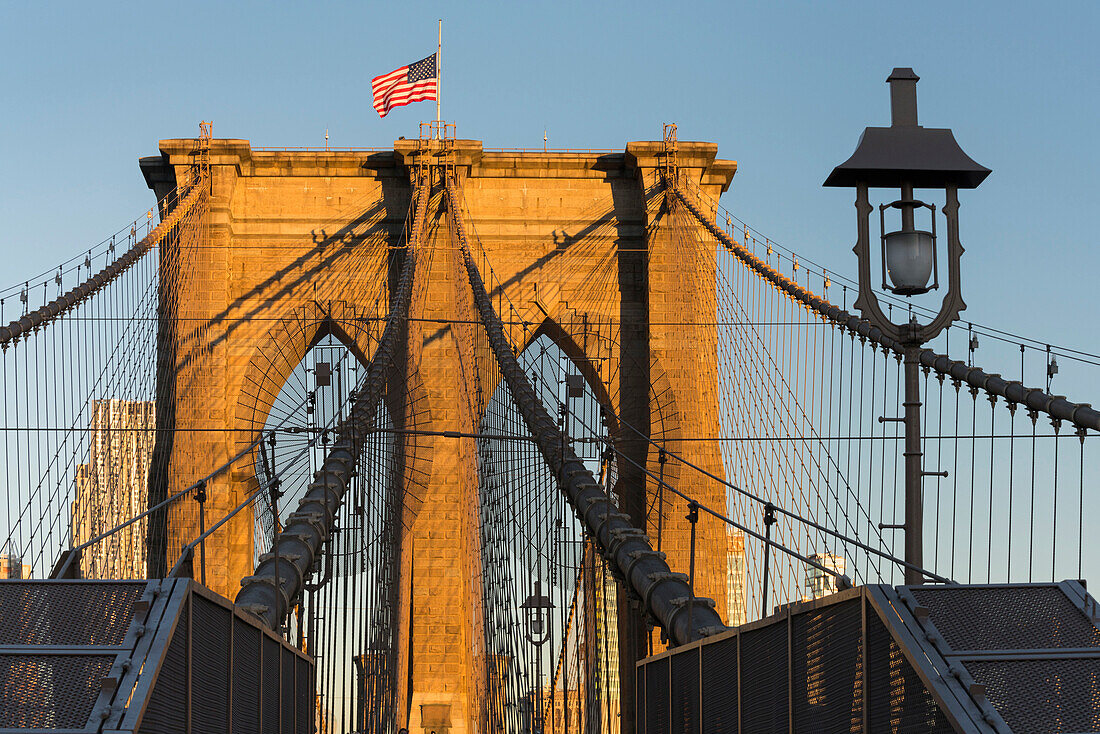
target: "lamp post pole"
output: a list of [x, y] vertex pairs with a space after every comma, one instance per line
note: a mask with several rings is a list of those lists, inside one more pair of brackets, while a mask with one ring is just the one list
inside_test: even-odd
[[[942, 472], [924, 472], [921, 442], [921, 401], [919, 377], [921, 346], [946, 329], [966, 306], [961, 295], [960, 259], [963, 251], [958, 232], [958, 188], [976, 188], [990, 172], [963, 152], [949, 129], [923, 127], [918, 123], [916, 93], [917, 76], [911, 68], [895, 68], [887, 80], [890, 85], [892, 121], [891, 127], [867, 127], [853, 155], [829, 174], [824, 186], [856, 187], [857, 241], [854, 249], [859, 263], [859, 294], [853, 306], [887, 337], [899, 344], [903, 362], [905, 439], [904, 444], [904, 524], [884, 526], [904, 530], [905, 584], [923, 584], [923, 476]], [[936, 207], [915, 198], [915, 188], [945, 190], [946, 200], [942, 212], [947, 224], [948, 289], [936, 313], [927, 324], [918, 323], [912, 314], [908, 323], [894, 324], [883, 311], [871, 284], [870, 213], [868, 190], [872, 188], [900, 189], [900, 200], [880, 205], [883, 288], [904, 297], [918, 296], [940, 288], [936, 249]], [[931, 232], [915, 229], [915, 212], [920, 207], [931, 211]], [[901, 230], [886, 232], [885, 210], [900, 209]]]
[[[920, 341], [915, 340], [905, 345], [903, 357], [904, 377], [904, 414], [905, 436], [904, 449], [905, 471], [905, 492], [904, 507], [905, 561], [918, 567], [923, 566], [923, 462], [920, 425], [921, 413], [921, 401], [919, 385], [919, 354], [921, 347]], [[902, 231], [911, 231], [915, 229], [914, 206], [901, 206]], [[919, 585], [924, 581], [921, 573], [915, 569], [907, 567], [904, 573], [906, 585]], [[903, 182], [901, 186], [901, 201], [914, 201], [914, 190], [911, 182]]]
[[[923, 566], [923, 499], [922, 495], [923, 469], [920, 422], [921, 416], [921, 403], [919, 383], [919, 357], [921, 346], [919, 341], [905, 345], [903, 354], [904, 372], [904, 413], [905, 435], [904, 449], [905, 469], [905, 561], [919, 568]], [[923, 583], [923, 576], [917, 568], [906, 567], [904, 575], [906, 585], [918, 585]]]
[[[536, 655], [536, 679], [534, 689], [535, 699], [532, 708], [532, 731], [541, 734], [545, 731], [545, 721], [546, 715], [542, 686], [542, 645], [549, 640], [549, 610], [554, 607], [549, 597], [541, 594], [541, 582], [537, 580], [534, 583], [534, 593], [520, 607], [526, 611], [525, 628], [525, 636], [535, 649]], [[544, 611], [546, 615], [545, 621], [543, 615]]]

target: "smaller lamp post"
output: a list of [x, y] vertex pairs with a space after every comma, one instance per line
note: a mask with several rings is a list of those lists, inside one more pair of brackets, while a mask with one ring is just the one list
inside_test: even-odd
[[[919, 79], [911, 68], [895, 68], [887, 80], [891, 88], [892, 126], [866, 128], [853, 155], [830, 173], [824, 187], [856, 187], [857, 239], [854, 249], [859, 265], [859, 293], [854, 305], [865, 319], [887, 336], [903, 345], [905, 408], [905, 561], [919, 568], [923, 564], [922, 549], [923, 521], [922, 490], [923, 471], [920, 430], [919, 356], [922, 344], [940, 334], [965, 308], [960, 286], [960, 261], [963, 250], [958, 236], [958, 188], [976, 188], [992, 172], [974, 161], [961, 150], [950, 129], [925, 128], [917, 124], [916, 83]], [[898, 200], [880, 205], [882, 288], [907, 298], [939, 288], [935, 206], [916, 199], [914, 189], [943, 189], [946, 201], [941, 211], [946, 220], [948, 287], [936, 315], [924, 325], [913, 316], [905, 324], [892, 323], [883, 312], [871, 284], [869, 188], [892, 188], [901, 191]], [[924, 576], [914, 568], [905, 568], [905, 584], [922, 584]], [[900, 228], [887, 233], [887, 210], [900, 212]], [[919, 230], [915, 224], [918, 210], [929, 210], [931, 227]]]
[[536, 687], [537, 702], [534, 713], [537, 728], [532, 727], [533, 731], [541, 733], [545, 727], [545, 713], [543, 709], [542, 684], [542, 658], [541, 647], [550, 639], [549, 611], [554, 606], [549, 597], [541, 594], [541, 581], [535, 581], [534, 592], [520, 607], [526, 611], [525, 618], [525, 638], [536, 648], [536, 664], [537, 668]]

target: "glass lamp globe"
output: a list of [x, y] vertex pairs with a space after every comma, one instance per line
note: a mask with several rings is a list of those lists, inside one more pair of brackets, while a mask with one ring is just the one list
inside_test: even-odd
[[934, 239], [931, 232], [916, 230], [890, 232], [885, 235], [885, 256], [887, 270], [895, 293], [906, 296], [921, 294], [929, 291], [928, 283], [934, 267]]

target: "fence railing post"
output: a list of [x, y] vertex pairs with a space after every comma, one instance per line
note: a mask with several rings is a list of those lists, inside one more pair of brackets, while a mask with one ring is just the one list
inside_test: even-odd
[[771, 526], [776, 523], [775, 507], [772, 503], [767, 502], [764, 507], [765, 540], [762, 585], [762, 614], [761, 619], [767, 617], [768, 603], [769, 569]]
[[[194, 499], [199, 504], [199, 537], [205, 535], [205, 502], [207, 498], [206, 485], [206, 481], [200, 481], [196, 487]], [[200, 563], [200, 581], [205, 587], [206, 583], [205, 548], [205, 538], [199, 543]]]
[[689, 512], [687, 516], [691, 526], [690, 533], [689, 580], [689, 585], [692, 594], [692, 598], [689, 602], [688, 617], [688, 628], [689, 642], [693, 635], [693, 612], [695, 597], [695, 586], [694, 588], [695, 568], [696, 525], [699, 515], [699, 503], [695, 500], [689, 501]]

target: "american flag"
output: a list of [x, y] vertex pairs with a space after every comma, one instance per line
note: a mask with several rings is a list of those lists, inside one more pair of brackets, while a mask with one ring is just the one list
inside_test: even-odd
[[438, 81], [437, 54], [433, 55], [409, 65], [397, 69], [387, 74], [376, 77], [372, 80], [373, 105], [380, 117], [384, 117], [392, 108], [423, 100], [436, 100], [438, 93]]

